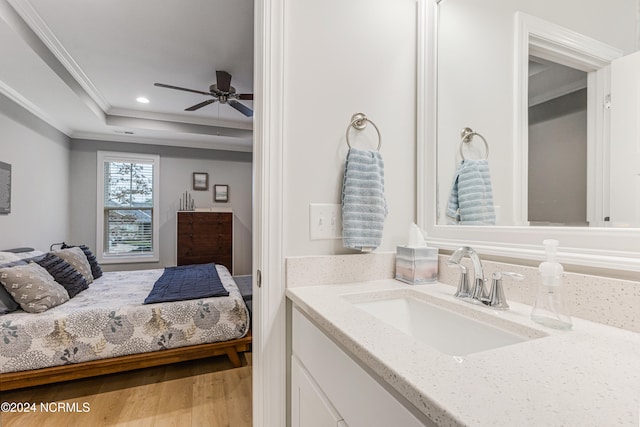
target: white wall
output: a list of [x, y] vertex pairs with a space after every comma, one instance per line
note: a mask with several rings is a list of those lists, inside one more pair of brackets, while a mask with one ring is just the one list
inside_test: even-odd
[[[636, 33], [637, 1], [625, 0], [562, 0], [493, 0], [480, 2], [476, 0], [447, 0], [439, 4], [438, 55], [438, 169], [439, 213], [445, 209], [455, 168], [459, 161], [458, 150], [460, 129], [469, 126], [487, 138], [490, 146], [490, 161], [495, 203], [500, 208], [501, 225], [512, 224], [514, 117], [514, 63], [515, 11], [521, 11], [586, 35], [620, 49], [626, 54], [636, 50]], [[474, 145], [482, 146], [480, 140], [476, 138]]]
[[[100, 141], [73, 140], [71, 146], [71, 218], [72, 228], [69, 239], [74, 244], [84, 243], [95, 249], [96, 235], [96, 175], [97, 159], [96, 154], [98, 150], [138, 153], [160, 154], [160, 262], [144, 264], [112, 264], [104, 266], [105, 270], [118, 270], [140, 268], [154, 268], [176, 265], [176, 212], [179, 207], [179, 197], [188, 189], [195, 201], [196, 207], [231, 207], [234, 211], [234, 275], [251, 274], [252, 206], [252, 172], [251, 153], [230, 152], [222, 151]], [[209, 191], [192, 191], [192, 172], [209, 172]], [[212, 188], [214, 184], [229, 184], [229, 203], [214, 203]]]
[[[353, 113], [364, 112], [379, 127], [383, 138], [381, 151], [385, 164], [385, 191], [389, 209], [380, 250], [395, 250], [395, 245], [405, 243], [408, 225], [415, 220], [416, 86], [416, 0], [352, 0], [347, 2], [338, 0], [297, 0], [285, 2], [284, 99], [284, 250], [286, 256], [297, 255], [349, 253], [342, 246], [342, 240], [310, 241], [309, 236], [309, 203], [339, 203], [345, 158], [348, 150], [345, 138], [345, 132]], [[375, 148], [377, 143], [374, 130], [370, 125], [361, 136], [351, 132], [350, 140], [356, 148]]]
[[0, 93], [0, 161], [12, 164], [12, 176], [11, 213], [7, 215], [0, 215], [0, 249], [27, 246], [46, 251], [52, 243], [59, 242], [68, 237], [69, 229], [69, 139], [64, 135], [17, 105]]

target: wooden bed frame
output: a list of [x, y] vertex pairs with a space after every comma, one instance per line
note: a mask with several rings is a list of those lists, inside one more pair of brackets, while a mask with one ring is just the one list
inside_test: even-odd
[[252, 339], [251, 330], [245, 337], [227, 341], [188, 346], [146, 353], [123, 356], [33, 370], [7, 373], [0, 374], [0, 391], [4, 391], [96, 376], [174, 363], [204, 358], [226, 354], [234, 367], [241, 367], [242, 363], [238, 353], [250, 351]]

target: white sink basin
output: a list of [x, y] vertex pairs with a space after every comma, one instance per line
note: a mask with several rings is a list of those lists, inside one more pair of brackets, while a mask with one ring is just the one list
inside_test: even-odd
[[456, 356], [461, 356], [515, 344], [542, 337], [547, 335], [539, 331], [495, 317], [491, 312], [485, 312], [447, 302], [420, 292], [409, 290], [400, 290], [369, 294], [349, 295], [344, 297], [356, 307], [366, 312], [405, 333], [445, 354]]

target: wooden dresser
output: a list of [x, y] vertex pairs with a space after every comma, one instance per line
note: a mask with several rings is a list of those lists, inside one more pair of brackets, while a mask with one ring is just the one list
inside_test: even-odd
[[222, 212], [210, 211], [178, 211], [177, 216], [177, 265], [183, 265], [208, 263], [213, 262], [224, 265], [233, 275], [233, 213], [229, 211]]

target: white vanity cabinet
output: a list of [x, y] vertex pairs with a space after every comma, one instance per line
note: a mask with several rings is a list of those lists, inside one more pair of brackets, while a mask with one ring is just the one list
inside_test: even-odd
[[392, 426], [415, 427], [436, 424], [423, 423], [417, 418], [386, 389], [331, 340], [294, 305], [292, 319], [291, 407], [292, 427], [325, 427], [329, 426], [350, 427], [385, 427]]
[[291, 375], [291, 411], [292, 427], [347, 427], [347, 425], [317, 384], [302, 365], [296, 356], [292, 356]]

